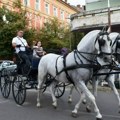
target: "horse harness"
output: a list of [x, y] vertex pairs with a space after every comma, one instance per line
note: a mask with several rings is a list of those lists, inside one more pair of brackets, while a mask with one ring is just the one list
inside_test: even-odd
[[118, 59], [118, 55], [120, 55], [117, 51], [118, 51], [118, 47], [120, 50], [120, 35], [119, 33], [112, 45], [112, 48], [115, 44], [116, 43], [115, 53], [113, 53], [115, 56], [117, 61]]
[[[65, 72], [66, 76], [66, 77], [70, 83], [72, 83], [74, 86], [74, 83], [72, 79], [68, 73], [68, 71], [81, 68], [89, 68], [94, 70], [95, 68], [98, 72], [101, 68], [105, 68], [103, 67], [105, 66], [101, 67], [101, 66], [97, 61], [97, 56], [105, 54], [110, 55], [110, 53], [105, 53], [101, 51], [101, 45], [102, 47], [105, 43], [105, 41], [102, 36], [101, 40], [99, 37], [102, 35], [103, 37], [103, 35], [107, 35], [107, 38], [109, 34], [106, 32], [100, 32], [96, 38], [95, 43], [96, 45], [97, 40], [98, 40], [100, 52], [99, 54], [95, 54], [91, 53], [83, 52], [78, 51], [77, 49], [73, 51], [74, 53], [74, 59], [76, 64], [71, 66], [67, 67], [66, 62], [66, 56], [68, 55], [64, 56], [63, 57], [63, 64], [64, 68], [60, 71], [58, 71], [57, 64], [58, 59], [62, 56], [60, 56], [57, 58], [55, 68], [56, 66], [56, 76], [54, 77], [55, 79], [57, 75], [58, 75], [63, 72]], [[88, 59], [88, 58], [83, 55], [83, 54], [87, 54], [94, 55], [95, 57], [95, 59], [93, 61]], [[88, 61], [89, 62], [91, 63], [89, 64], [84, 64], [81, 58], [81, 57]], [[78, 58], [78, 59], [81, 63], [80, 65], [76, 58]], [[109, 37], [108, 40], [110, 40]]]

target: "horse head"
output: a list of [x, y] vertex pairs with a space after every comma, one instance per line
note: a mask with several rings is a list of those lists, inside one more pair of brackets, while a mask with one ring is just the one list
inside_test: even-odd
[[99, 63], [103, 65], [104, 64], [105, 64], [107, 63], [105, 62], [110, 63], [112, 62], [112, 58], [111, 53], [112, 55], [111, 45], [111, 41], [109, 37], [109, 33], [106, 31], [103, 30], [99, 32], [96, 38], [95, 43], [95, 48], [98, 52], [98, 56], [97, 59]]
[[112, 41], [111, 48], [112, 46], [113, 57], [114, 59], [120, 62], [120, 34], [116, 32], [112, 32], [109, 36]]

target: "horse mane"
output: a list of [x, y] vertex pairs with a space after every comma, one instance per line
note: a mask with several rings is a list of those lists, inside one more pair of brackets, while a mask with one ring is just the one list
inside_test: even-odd
[[112, 34], [111, 32], [109, 36], [112, 41], [112, 44], [114, 42], [116, 38], [116, 37], [120, 34], [116, 32], [112, 32]]
[[[88, 33], [82, 38], [77, 47], [78, 51], [80, 47], [81, 48], [83, 48], [81, 49], [85, 48], [88, 43], [87, 44], [87, 40], [89, 43], [91, 40], [91, 42], [96, 39], [97, 36], [100, 31], [101, 30], [94, 30]], [[88, 41], [88, 40], [89, 40], [90, 41]]]

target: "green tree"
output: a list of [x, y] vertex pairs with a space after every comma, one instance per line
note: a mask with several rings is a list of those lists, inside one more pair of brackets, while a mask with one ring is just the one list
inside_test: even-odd
[[[0, 58], [2, 58], [7, 59], [12, 57], [13, 51], [11, 44], [12, 39], [16, 36], [16, 34], [17, 30], [21, 29], [25, 31], [25, 39], [28, 39], [29, 44], [30, 43], [32, 42], [32, 37], [34, 40], [34, 34], [35, 30], [33, 29], [29, 29], [28, 31], [28, 18], [25, 16], [26, 12], [26, 11], [22, 9], [20, 0], [17, 0], [13, 5], [14, 9], [16, 9], [16, 11], [11, 11], [4, 6], [1, 8], [0, 9]], [[4, 17], [4, 21], [3, 19]]]
[[75, 32], [71, 32], [70, 27], [69, 25], [65, 25], [65, 24], [60, 22], [57, 18], [53, 18], [55, 19], [49, 19], [49, 21], [45, 23], [44, 22], [44, 26], [41, 30], [40, 28], [39, 37], [39, 38], [42, 42], [43, 46], [47, 49], [60, 49], [64, 47], [66, 47], [70, 49], [71, 50], [72, 50], [76, 47], [74, 46], [77, 46], [78, 42], [80, 42], [80, 41], [83, 36], [84, 35], [79, 32], [73, 33]]
[[40, 29], [39, 36], [40, 36], [39, 38], [42, 42], [43, 46], [48, 49], [54, 49], [52, 48], [56, 49], [59, 49], [63, 47], [68, 47], [69, 49], [69, 44], [70, 36], [69, 38], [70, 32], [69, 26], [66, 26], [62, 25], [62, 23], [56, 18], [52, 19], [49, 19], [49, 21], [45, 23], [44, 22], [44, 27]]
[[79, 31], [73, 31], [71, 34], [71, 47], [72, 49], [76, 49], [79, 42], [80, 42], [84, 35], [84, 33], [82, 33]]
[[[41, 40], [44, 48], [50, 51], [50, 49], [60, 50], [62, 47], [66, 47], [70, 49], [70, 50], [75, 48], [76, 45], [83, 35], [81, 35], [81, 33], [77, 32], [77, 37], [75, 37], [76, 35], [70, 31], [70, 26], [60, 22], [57, 18], [52, 19], [48, 19], [50, 20], [44, 24], [44, 27], [39, 30], [40, 31], [30, 28], [28, 30], [28, 24], [29, 18], [26, 17], [26, 9], [23, 9], [21, 5], [21, 0], [16, 0], [16, 1], [13, 5], [13, 6], [16, 11], [11, 11], [4, 6], [1, 8], [0, 9], [0, 58], [5, 59], [12, 58], [13, 50], [11, 44], [12, 39], [16, 36], [16, 34], [17, 30], [21, 29], [25, 31], [24, 37], [28, 42], [31, 46], [33, 40]], [[4, 17], [4, 21], [3, 19]]]

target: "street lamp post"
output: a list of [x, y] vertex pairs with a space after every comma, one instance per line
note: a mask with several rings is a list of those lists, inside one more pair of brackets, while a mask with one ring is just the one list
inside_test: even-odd
[[111, 28], [111, 18], [110, 5], [110, 0], [108, 0], [108, 25], [110, 32], [112, 31]]

